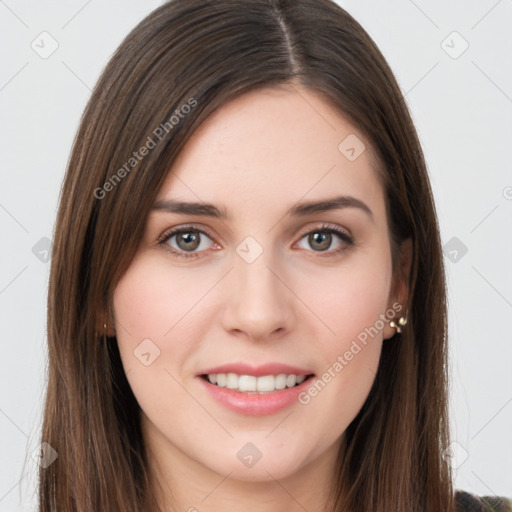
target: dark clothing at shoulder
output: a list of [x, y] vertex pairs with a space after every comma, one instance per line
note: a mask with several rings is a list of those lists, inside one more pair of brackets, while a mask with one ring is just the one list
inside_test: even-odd
[[510, 498], [499, 496], [478, 496], [472, 493], [460, 490], [455, 492], [455, 497], [457, 505], [457, 512], [512, 512], [512, 501]]

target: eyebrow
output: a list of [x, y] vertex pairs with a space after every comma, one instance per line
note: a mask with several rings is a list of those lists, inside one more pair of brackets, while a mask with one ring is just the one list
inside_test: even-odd
[[[285, 215], [290, 215], [296, 217], [302, 217], [317, 213], [321, 213], [346, 208], [358, 208], [367, 214], [373, 222], [374, 219], [373, 212], [364, 202], [352, 196], [340, 196], [319, 201], [313, 201], [300, 203], [291, 207]], [[229, 217], [225, 209], [221, 208], [209, 203], [199, 202], [184, 202], [167, 199], [157, 201], [153, 206], [151, 210], [178, 214], [204, 216], [227, 220]]]

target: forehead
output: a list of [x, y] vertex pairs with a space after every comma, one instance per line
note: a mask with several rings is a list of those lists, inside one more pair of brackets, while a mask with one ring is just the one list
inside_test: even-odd
[[180, 200], [203, 201], [226, 206], [228, 210], [240, 215], [252, 206], [267, 208], [288, 206], [301, 199], [310, 200], [344, 194], [361, 198], [378, 208], [383, 205], [383, 193], [377, 175], [373, 153], [364, 135], [343, 116], [326, 100], [310, 90], [295, 87], [288, 90], [262, 89], [245, 94], [225, 104], [206, 119], [187, 142], [175, 161], [157, 196], [157, 201], [169, 197]]

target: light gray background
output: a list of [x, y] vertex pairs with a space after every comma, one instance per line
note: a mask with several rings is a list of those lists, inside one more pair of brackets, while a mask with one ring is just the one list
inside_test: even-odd
[[[373, 37], [394, 71], [410, 107], [424, 149], [435, 194], [443, 241], [447, 246], [445, 259], [448, 273], [451, 370], [451, 421], [454, 444], [451, 461], [456, 469], [455, 487], [482, 494], [512, 495], [512, 343], [512, 174], [511, 170], [512, 114], [512, 0], [455, 1], [393, 0], [385, 2], [348, 0], [340, 2]], [[51, 239], [60, 187], [78, 121], [100, 72], [124, 36], [149, 12], [160, 5], [161, 1], [137, 2], [133, 0], [47, 2], [0, 0], [0, 29], [3, 53], [0, 77], [2, 184], [0, 191], [1, 258], [0, 273], [0, 304], [2, 341], [0, 407], [0, 511], [34, 510], [35, 468], [31, 453], [38, 448], [44, 383], [46, 303], [49, 264], [45, 261], [45, 237]], [[32, 49], [31, 44], [48, 49], [51, 41], [39, 35], [46, 30], [58, 43], [58, 49], [45, 60]]]

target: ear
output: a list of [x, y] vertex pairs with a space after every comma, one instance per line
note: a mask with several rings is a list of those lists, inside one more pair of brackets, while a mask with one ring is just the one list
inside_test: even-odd
[[[389, 297], [388, 298], [388, 309], [395, 310], [396, 314], [394, 318], [397, 319], [406, 314], [406, 309], [409, 297], [409, 279], [413, 255], [413, 248], [412, 239], [408, 238], [401, 244], [399, 262], [394, 275]], [[393, 319], [389, 319], [384, 328], [383, 333], [384, 339], [389, 339], [397, 332], [395, 328], [390, 326], [389, 322]]]

